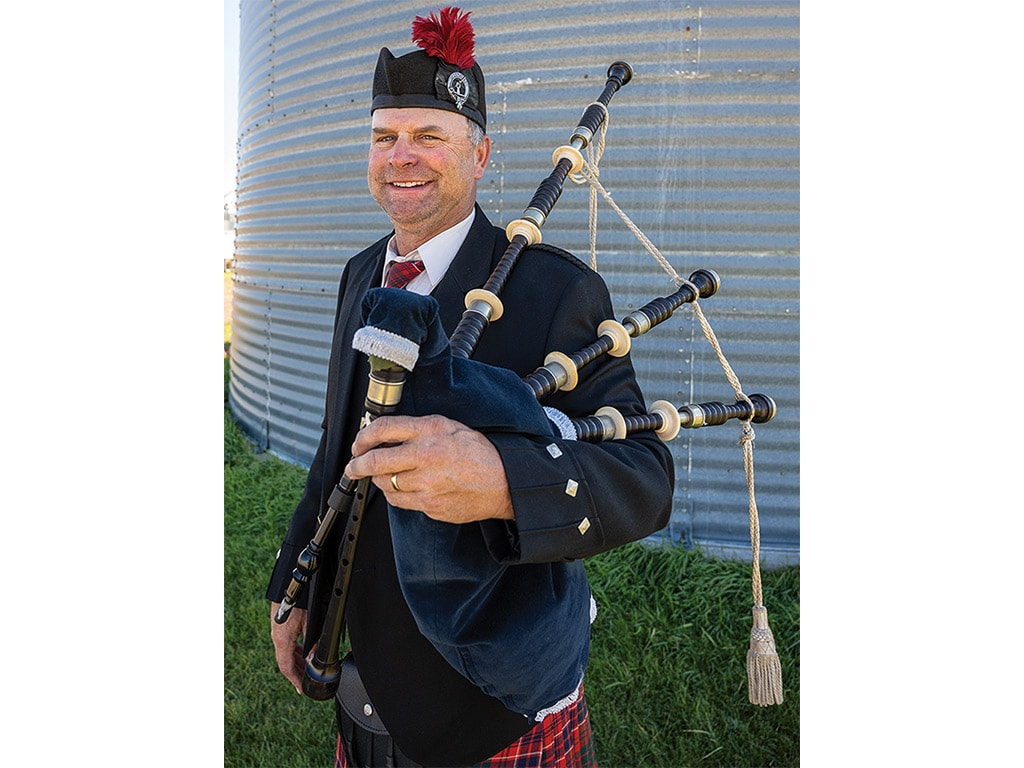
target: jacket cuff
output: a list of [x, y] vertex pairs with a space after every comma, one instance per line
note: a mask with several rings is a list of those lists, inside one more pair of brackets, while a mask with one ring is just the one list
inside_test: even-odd
[[583, 553], [601, 548], [605, 538], [586, 477], [570, 451], [565, 450], [561, 440], [531, 438], [513, 434], [488, 434], [489, 438], [499, 452], [504, 466], [516, 520], [509, 525], [499, 521], [485, 521], [482, 527], [490, 552], [498, 561], [511, 563], [552, 562], [575, 559]]
[[[277, 557], [266, 592], [266, 598], [272, 602], [281, 603], [286, 593], [299, 556], [304, 547], [284, 543], [278, 553]], [[306, 609], [307, 603], [308, 583], [307, 588], [303, 589], [296, 602], [296, 607]]]

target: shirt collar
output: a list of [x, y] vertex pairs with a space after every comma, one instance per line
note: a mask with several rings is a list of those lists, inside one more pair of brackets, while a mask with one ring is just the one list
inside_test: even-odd
[[403, 257], [398, 257], [394, 235], [388, 242], [384, 268], [380, 278], [379, 284], [383, 285], [388, 266], [393, 261], [422, 260], [424, 264], [424, 271], [407, 284], [406, 289], [424, 295], [428, 295], [444, 276], [467, 235], [475, 217], [475, 206], [470, 214], [462, 221], [427, 241]]

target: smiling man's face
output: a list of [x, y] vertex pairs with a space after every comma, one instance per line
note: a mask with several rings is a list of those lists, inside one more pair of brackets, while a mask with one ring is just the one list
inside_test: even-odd
[[432, 108], [385, 108], [374, 111], [372, 118], [372, 135], [368, 161], [368, 185], [372, 195], [394, 223], [399, 254], [403, 255], [462, 220], [473, 210], [476, 194], [476, 183], [483, 175], [490, 152], [490, 140], [487, 136], [475, 147], [470, 139], [468, 118], [456, 113]]

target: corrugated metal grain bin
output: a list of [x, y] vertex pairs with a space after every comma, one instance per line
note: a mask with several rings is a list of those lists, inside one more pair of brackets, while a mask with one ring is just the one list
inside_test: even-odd
[[[700, 304], [745, 392], [769, 394], [779, 406], [775, 421], [755, 427], [755, 478], [762, 553], [769, 565], [799, 560], [799, 6], [797, 2], [522, 2], [513, 4], [479, 0], [472, 4], [478, 59], [487, 76], [488, 128], [496, 145], [478, 199], [494, 223], [503, 226], [520, 215], [551, 166], [551, 151], [567, 141], [583, 110], [600, 92], [611, 61], [629, 61], [635, 76], [613, 99], [600, 179], [614, 198], [682, 277], [706, 267], [722, 276], [721, 290]], [[241, 4], [239, 127], [230, 407], [245, 429], [270, 452], [307, 465], [318, 442], [338, 278], [347, 259], [391, 229], [368, 193], [365, 173], [372, 71], [382, 45], [400, 54], [412, 50], [410, 20], [433, 9], [420, 2], [245, 2]], [[670, 527], [659, 536], [721, 556], [750, 558], [749, 518], [738, 421], [724, 426], [684, 431], [670, 444], [676, 461], [675, 505]], [[733, 400], [732, 389], [690, 306], [634, 342], [632, 353], [648, 400], [665, 399], [677, 404]], [[675, 290], [669, 279], [612, 210], [599, 199], [596, 265], [610, 286], [619, 320], [639, 305]], [[544, 241], [569, 249], [589, 261], [588, 188], [568, 184], [544, 228]]]

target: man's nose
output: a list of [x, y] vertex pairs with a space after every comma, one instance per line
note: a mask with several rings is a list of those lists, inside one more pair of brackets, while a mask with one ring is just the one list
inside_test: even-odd
[[394, 141], [389, 158], [389, 162], [393, 165], [408, 165], [414, 163], [417, 158], [415, 152], [415, 148], [410, 138], [400, 134]]

